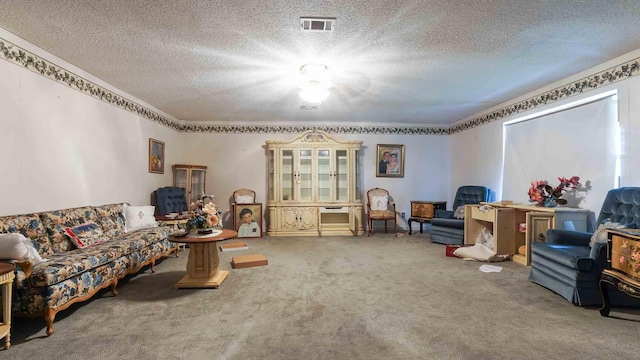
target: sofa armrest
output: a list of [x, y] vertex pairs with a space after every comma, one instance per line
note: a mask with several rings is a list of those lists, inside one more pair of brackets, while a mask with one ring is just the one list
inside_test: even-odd
[[590, 238], [591, 240], [592, 233], [575, 231], [558, 229], [549, 229], [547, 232], [546, 243], [579, 246], [589, 246]]
[[436, 210], [435, 214], [435, 218], [449, 219], [453, 219], [454, 217], [454, 211], [442, 210]]

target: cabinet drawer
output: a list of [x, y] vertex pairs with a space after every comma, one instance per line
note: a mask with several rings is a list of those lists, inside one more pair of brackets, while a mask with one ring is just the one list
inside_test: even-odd
[[640, 242], [619, 236], [613, 234], [612, 238], [611, 263], [612, 268], [620, 271], [637, 280], [640, 279], [640, 268], [638, 268], [640, 261], [640, 259], [633, 260], [632, 257], [640, 257]]
[[495, 220], [495, 214], [496, 208], [492, 209], [487, 212], [480, 211], [478, 207], [475, 206], [471, 208], [471, 215], [473, 219], [475, 219], [490, 222], [494, 222]]

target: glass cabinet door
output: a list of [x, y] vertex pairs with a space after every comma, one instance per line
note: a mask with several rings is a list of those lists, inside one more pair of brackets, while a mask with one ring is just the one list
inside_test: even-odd
[[312, 151], [308, 149], [299, 149], [299, 164], [298, 181], [300, 194], [299, 195], [299, 201], [312, 201], [312, 168], [313, 164]]
[[275, 201], [275, 190], [274, 186], [275, 176], [274, 150], [269, 150], [268, 157], [268, 197], [269, 201]]
[[193, 169], [191, 172], [191, 202], [195, 201], [201, 196], [205, 194], [205, 180], [206, 171]]
[[296, 200], [294, 198], [294, 154], [293, 150], [282, 150], [281, 167], [281, 177], [282, 201]]
[[187, 170], [185, 169], [174, 169], [174, 186], [186, 189], [187, 187]]
[[348, 161], [347, 150], [336, 150], [335, 163], [335, 169], [333, 173], [335, 188], [335, 201], [348, 201]]
[[330, 192], [331, 190], [331, 168], [330, 163], [331, 159], [330, 154], [330, 150], [320, 149], [322, 150], [318, 150], [317, 162], [318, 182], [318, 201], [331, 201], [331, 196]]

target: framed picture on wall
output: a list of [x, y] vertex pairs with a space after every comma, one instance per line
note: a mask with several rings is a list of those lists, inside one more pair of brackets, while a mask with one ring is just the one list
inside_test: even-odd
[[149, 138], [149, 172], [152, 173], [164, 174], [165, 152], [165, 143], [161, 141], [155, 139]]
[[250, 203], [248, 204], [234, 204], [234, 227], [238, 234], [237, 238], [244, 237], [262, 237], [262, 203]]
[[401, 178], [404, 177], [405, 147], [404, 145], [394, 144], [377, 144], [376, 177], [397, 177]]

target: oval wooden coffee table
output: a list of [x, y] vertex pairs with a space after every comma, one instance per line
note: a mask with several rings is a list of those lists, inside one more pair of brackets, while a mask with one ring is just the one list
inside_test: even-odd
[[171, 236], [167, 239], [172, 242], [189, 244], [189, 254], [187, 264], [187, 274], [179, 281], [174, 286], [175, 289], [182, 288], [218, 288], [229, 274], [228, 270], [218, 270], [219, 260], [217, 249], [216, 242], [234, 238], [237, 236], [237, 232], [232, 230], [222, 229], [222, 233], [214, 236], [208, 235], [189, 235], [181, 237]]

